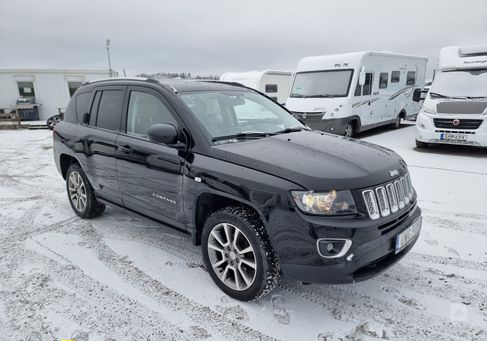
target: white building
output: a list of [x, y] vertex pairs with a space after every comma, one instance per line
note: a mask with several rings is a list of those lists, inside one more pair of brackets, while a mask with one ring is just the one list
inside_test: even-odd
[[69, 102], [71, 96], [82, 83], [88, 81], [97, 79], [110, 77], [110, 70], [104, 70], [62, 69], [34, 69], [0, 68], [0, 109], [8, 109], [15, 106], [17, 99], [35, 97], [38, 107], [40, 120], [44, 120], [58, 113], [59, 109], [64, 110]]

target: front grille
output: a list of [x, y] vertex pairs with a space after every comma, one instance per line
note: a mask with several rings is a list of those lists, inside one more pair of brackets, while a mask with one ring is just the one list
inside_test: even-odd
[[304, 122], [308, 125], [312, 125], [315, 124], [320, 123], [324, 114], [323, 112], [315, 113], [294, 112], [293, 112], [293, 114]]
[[482, 124], [483, 120], [471, 119], [451, 119], [435, 118], [434, 121], [435, 127], [439, 128], [460, 129], [468, 129], [473, 130], [478, 128]]
[[362, 194], [369, 217], [374, 220], [378, 219], [382, 216], [385, 217], [404, 209], [413, 198], [414, 192], [409, 173], [406, 173], [405, 175], [392, 182], [369, 189], [363, 190]]

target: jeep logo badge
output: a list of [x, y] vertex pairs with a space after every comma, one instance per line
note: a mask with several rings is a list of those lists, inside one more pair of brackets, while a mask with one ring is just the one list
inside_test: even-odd
[[302, 119], [306, 119], [307, 117], [307, 113], [303, 113], [302, 118]]
[[460, 120], [458, 119], [454, 119], [452, 122], [452, 123], [454, 126], [458, 126], [460, 124]]
[[399, 171], [395, 169], [394, 170], [390, 170], [389, 172], [391, 177], [397, 176], [399, 175]]

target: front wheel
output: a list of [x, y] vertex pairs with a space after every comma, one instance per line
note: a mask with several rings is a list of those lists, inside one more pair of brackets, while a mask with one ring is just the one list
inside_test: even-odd
[[255, 212], [243, 207], [226, 207], [211, 214], [205, 223], [202, 236], [202, 250], [204, 263], [210, 275], [217, 286], [230, 297], [243, 301], [251, 301], [263, 296], [270, 292], [277, 284], [279, 280], [279, 266], [269, 241], [264, 227], [259, 217]]
[[355, 126], [353, 122], [354, 121], [352, 121], [348, 123], [345, 129], [344, 134], [345, 137], [349, 137], [350, 138], [354, 136], [355, 132]]
[[400, 115], [398, 115], [396, 119], [392, 125], [393, 130], [394, 129], [398, 129], [400, 127], [402, 119], [402, 116]]

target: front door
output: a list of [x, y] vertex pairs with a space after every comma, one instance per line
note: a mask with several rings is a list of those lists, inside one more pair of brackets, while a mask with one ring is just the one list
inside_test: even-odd
[[176, 114], [165, 98], [161, 94], [154, 90], [142, 87], [129, 87], [122, 131], [116, 140], [117, 172], [124, 206], [137, 212], [180, 228], [184, 228], [183, 219], [184, 215], [182, 201], [182, 169], [185, 161], [176, 148], [162, 144], [150, 141], [147, 135], [147, 130], [151, 125], [159, 123], [171, 124], [177, 127], [181, 124]]

